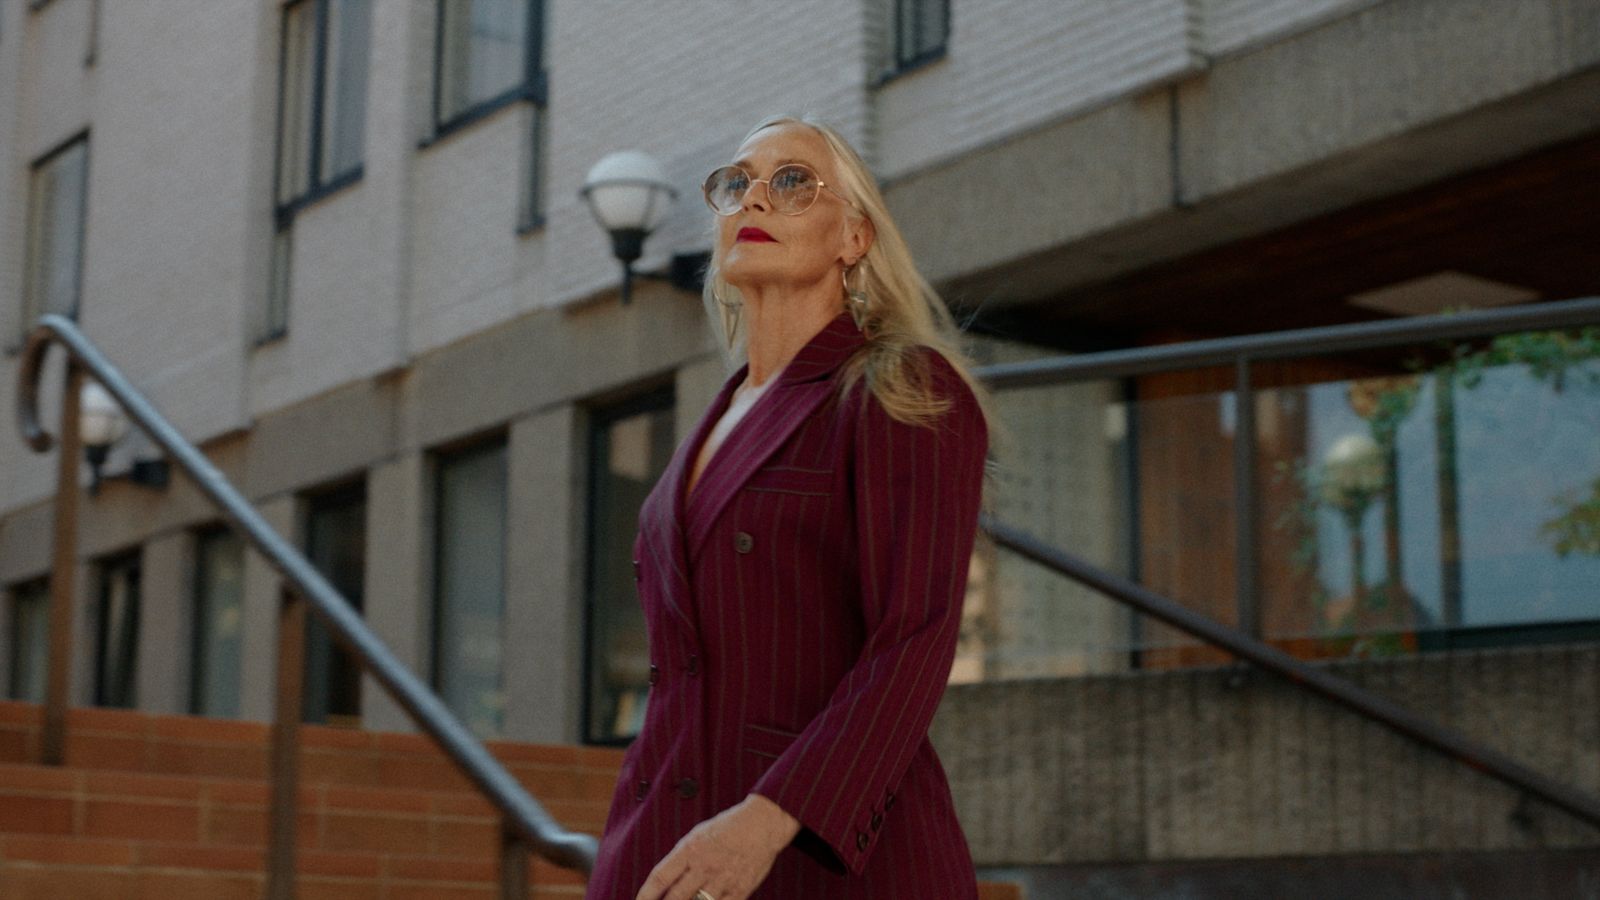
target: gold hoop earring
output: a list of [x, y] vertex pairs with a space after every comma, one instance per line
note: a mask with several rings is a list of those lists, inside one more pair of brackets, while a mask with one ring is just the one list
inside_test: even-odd
[[[841, 278], [847, 299], [847, 304], [858, 331], [863, 331], [869, 311], [869, 298], [865, 290], [865, 262], [859, 262], [841, 271]], [[848, 278], [849, 269], [861, 268], [863, 272], [861, 279], [862, 287], [854, 289], [850, 286]]]
[[742, 306], [742, 302], [727, 302], [722, 296], [714, 287], [711, 287], [711, 293], [714, 300], [725, 309], [733, 310], [737, 310]]
[[727, 302], [713, 286], [710, 291], [713, 298], [718, 304], [721, 309], [723, 322], [726, 333], [725, 337], [728, 349], [731, 351], [734, 345], [743, 302]]

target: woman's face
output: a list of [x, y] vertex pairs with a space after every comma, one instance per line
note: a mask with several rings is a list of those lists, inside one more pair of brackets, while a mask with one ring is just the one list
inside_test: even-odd
[[[717, 231], [722, 275], [729, 283], [748, 293], [752, 287], [780, 286], [805, 287], [829, 279], [836, 281], [845, 262], [857, 260], [867, 249], [857, 238], [848, 238], [844, 226], [848, 211], [845, 201], [828, 190], [821, 190], [812, 206], [799, 215], [784, 215], [773, 210], [765, 182], [780, 165], [799, 161], [816, 171], [823, 183], [837, 190], [839, 184], [827, 143], [820, 134], [802, 125], [785, 124], [762, 129], [740, 146], [732, 162], [742, 167], [761, 183], [753, 183], [743, 198], [742, 208], [731, 216], [718, 216]], [[763, 231], [771, 240], [761, 240], [747, 230]]]

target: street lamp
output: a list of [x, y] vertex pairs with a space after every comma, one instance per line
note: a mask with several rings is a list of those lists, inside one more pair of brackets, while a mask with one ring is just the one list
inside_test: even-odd
[[[96, 494], [103, 479], [101, 471], [112, 446], [126, 434], [129, 424], [125, 413], [109, 392], [97, 381], [87, 380], [80, 394], [80, 435], [91, 470], [90, 494]], [[115, 476], [146, 487], [163, 488], [168, 484], [168, 466], [165, 459], [136, 460], [127, 474]]]
[[1350, 534], [1352, 565], [1353, 597], [1359, 609], [1365, 603], [1364, 548], [1362, 525], [1368, 507], [1384, 491], [1388, 477], [1382, 448], [1368, 435], [1358, 432], [1342, 436], [1328, 451], [1323, 463], [1324, 477], [1321, 487], [1322, 500], [1343, 514]]
[[676, 193], [667, 182], [663, 166], [652, 157], [639, 151], [620, 151], [605, 156], [590, 169], [580, 192], [598, 222], [611, 236], [614, 254], [624, 267], [620, 302], [628, 304], [633, 264], [641, 257], [643, 241], [659, 224]]

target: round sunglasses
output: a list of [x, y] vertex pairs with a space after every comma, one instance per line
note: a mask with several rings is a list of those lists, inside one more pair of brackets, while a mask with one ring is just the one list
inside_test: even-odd
[[790, 163], [778, 167], [768, 179], [755, 179], [743, 167], [736, 165], [723, 166], [713, 171], [705, 180], [702, 187], [707, 204], [719, 216], [729, 216], [738, 212], [742, 207], [746, 194], [758, 182], [766, 183], [769, 202], [775, 211], [785, 215], [799, 215], [811, 207], [824, 189], [854, 207], [853, 202], [822, 181], [816, 172], [804, 164]]

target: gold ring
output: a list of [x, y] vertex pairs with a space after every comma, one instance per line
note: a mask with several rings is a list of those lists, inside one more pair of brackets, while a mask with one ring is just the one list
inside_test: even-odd
[[692, 900], [716, 900], [716, 898], [708, 892], [703, 889], [696, 892]]

